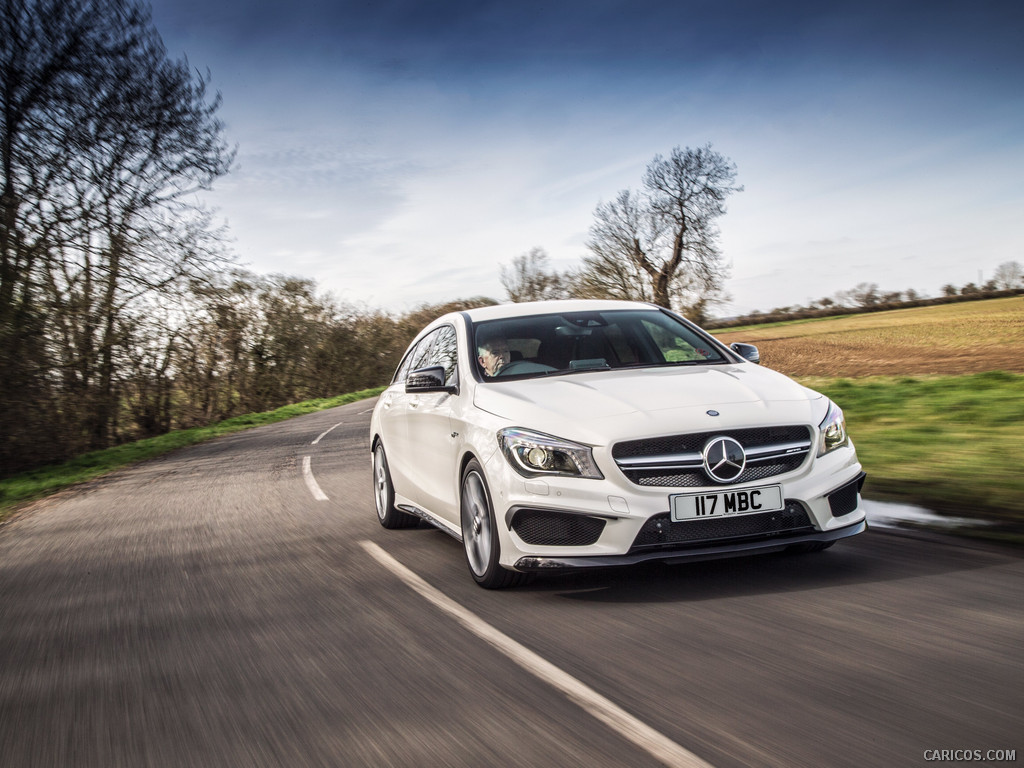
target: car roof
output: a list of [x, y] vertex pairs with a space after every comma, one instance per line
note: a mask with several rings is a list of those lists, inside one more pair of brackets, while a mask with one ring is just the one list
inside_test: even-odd
[[542, 301], [502, 304], [476, 308], [467, 310], [463, 313], [474, 323], [500, 319], [506, 319], [527, 316], [575, 312], [624, 310], [657, 310], [656, 305], [640, 302], [609, 300], [550, 300]]

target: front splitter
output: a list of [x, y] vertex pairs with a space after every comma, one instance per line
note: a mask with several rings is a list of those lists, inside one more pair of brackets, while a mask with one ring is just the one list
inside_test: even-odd
[[513, 565], [516, 570], [526, 572], [548, 572], [568, 569], [591, 568], [605, 568], [632, 565], [651, 561], [680, 562], [685, 561], [692, 562], [782, 551], [796, 544], [834, 541], [864, 532], [868, 528], [866, 519], [855, 524], [831, 531], [818, 531], [807, 534], [717, 545], [677, 547], [614, 555], [553, 557], [529, 556], [521, 558]]

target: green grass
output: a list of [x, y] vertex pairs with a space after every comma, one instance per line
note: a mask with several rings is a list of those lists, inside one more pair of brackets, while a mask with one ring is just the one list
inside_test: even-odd
[[984, 518], [1018, 526], [1024, 521], [1024, 375], [999, 372], [988, 372], [964, 376], [920, 377], [873, 377], [862, 379], [800, 379], [804, 383], [835, 400], [844, 410], [848, 428], [869, 478], [864, 492], [871, 497], [901, 501], [960, 516]]
[[7, 516], [19, 505], [86, 481], [91, 480], [127, 465], [166, 454], [179, 448], [203, 442], [223, 435], [278, 422], [298, 416], [346, 404], [377, 395], [385, 388], [380, 387], [328, 398], [316, 399], [286, 406], [267, 412], [239, 416], [208, 426], [176, 431], [167, 434], [82, 455], [66, 463], [42, 468], [0, 480], [0, 520]]

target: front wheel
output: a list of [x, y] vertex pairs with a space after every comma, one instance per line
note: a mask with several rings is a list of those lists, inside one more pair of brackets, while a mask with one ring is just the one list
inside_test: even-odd
[[474, 459], [469, 462], [464, 471], [461, 484], [461, 528], [467, 563], [471, 574], [478, 585], [487, 589], [499, 589], [522, 583], [525, 579], [525, 575], [505, 568], [499, 564], [500, 547], [492, 504], [480, 464]]
[[418, 523], [418, 518], [403, 512], [395, 507], [394, 503], [395, 495], [385, 452], [382, 443], [378, 442], [375, 447], [373, 455], [373, 476], [375, 505], [379, 521], [384, 528], [395, 529], [412, 527]]

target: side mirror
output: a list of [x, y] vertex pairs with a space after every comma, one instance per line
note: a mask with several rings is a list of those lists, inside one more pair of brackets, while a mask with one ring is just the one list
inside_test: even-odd
[[407, 393], [447, 392], [451, 394], [457, 394], [457, 387], [445, 385], [446, 372], [443, 366], [430, 366], [412, 371], [406, 380], [405, 389]]
[[730, 345], [730, 349], [746, 360], [753, 363], [760, 363], [760, 357], [758, 348], [754, 345], [736, 342]]

